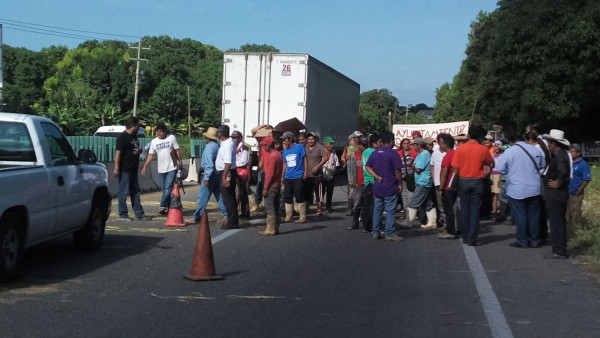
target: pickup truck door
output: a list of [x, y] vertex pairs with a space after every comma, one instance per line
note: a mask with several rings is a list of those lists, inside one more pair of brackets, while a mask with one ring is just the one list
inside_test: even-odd
[[54, 221], [51, 228], [51, 235], [58, 235], [64, 233], [70, 232], [84, 225], [88, 217], [91, 206], [91, 202], [93, 191], [91, 191], [91, 184], [84, 179], [85, 171], [84, 165], [79, 162], [72, 148], [64, 136], [55, 125], [48, 123], [40, 123], [49, 149], [49, 161], [48, 165], [50, 186], [52, 190], [52, 203], [55, 213]]

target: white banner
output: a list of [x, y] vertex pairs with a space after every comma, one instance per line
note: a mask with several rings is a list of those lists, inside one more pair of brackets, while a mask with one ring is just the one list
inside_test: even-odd
[[407, 138], [413, 140], [411, 135], [413, 131], [419, 131], [423, 138], [430, 137], [435, 140], [438, 134], [447, 133], [453, 136], [461, 134], [467, 134], [469, 127], [469, 121], [462, 121], [458, 122], [443, 123], [431, 124], [394, 124], [392, 130], [395, 136], [396, 144], [400, 144], [402, 139]]

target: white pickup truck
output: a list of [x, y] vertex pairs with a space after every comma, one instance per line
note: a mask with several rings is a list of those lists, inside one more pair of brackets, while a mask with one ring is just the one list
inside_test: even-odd
[[103, 241], [106, 221], [110, 213], [111, 199], [108, 189], [108, 179], [106, 165], [96, 162], [96, 157], [92, 150], [81, 150], [77, 156], [65, 137], [55, 123], [46, 118], [37, 116], [11, 113], [0, 113], [0, 281], [7, 281], [15, 278], [22, 261], [24, 249], [53, 238], [72, 233], [76, 248], [87, 250], [99, 249]]

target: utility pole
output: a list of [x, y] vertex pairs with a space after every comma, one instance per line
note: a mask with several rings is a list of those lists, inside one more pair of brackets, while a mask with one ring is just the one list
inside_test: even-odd
[[136, 48], [136, 46], [128, 47], [133, 49], [137, 49], [137, 58], [129, 58], [129, 60], [137, 61], [136, 62], [136, 76], [134, 94], [134, 99], [133, 116], [137, 116], [137, 105], [139, 85], [140, 65], [140, 61], [148, 62], [148, 59], [141, 59], [141, 49], [148, 50], [151, 48], [142, 48], [142, 42], [141, 37]]
[[406, 109], [405, 120], [405, 124], [408, 124], [408, 119], [409, 105], [407, 105]]
[[191, 139], [191, 120], [190, 103], [190, 88], [188, 84], [187, 88], [188, 100], [188, 130], [189, 136]]

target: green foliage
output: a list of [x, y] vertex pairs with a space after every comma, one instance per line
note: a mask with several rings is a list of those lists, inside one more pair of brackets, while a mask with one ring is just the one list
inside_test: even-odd
[[[521, 0], [505, 0], [498, 3], [499, 8], [491, 13], [480, 13], [476, 21], [472, 23], [465, 60], [451, 84], [444, 84], [436, 91], [436, 107], [435, 118], [440, 121], [452, 121], [472, 118], [472, 122], [484, 125], [501, 124], [509, 131], [521, 131], [529, 122], [540, 122], [550, 127], [561, 127], [572, 140], [585, 137], [586, 130], [591, 135], [595, 134], [600, 128], [586, 122], [594, 119], [594, 114], [600, 107], [600, 70], [597, 66], [600, 61], [600, 11], [595, 0], [559, 0], [548, 2]], [[577, 134], [568, 132], [578, 130]]]
[[279, 49], [278, 49], [273, 46], [264, 44], [260, 45], [254, 44], [244, 44], [246, 45], [242, 45], [239, 49], [235, 48], [233, 48], [226, 51], [229, 52], [234, 52], [249, 53], [253, 52], [268, 53], [276, 53], [280, 52]]
[[393, 96], [389, 90], [385, 89], [373, 90], [361, 93], [360, 98], [360, 110], [363, 123], [363, 131], [367, 133], [376, 133], [380, 134], [384, 131], [388, 130], [388, 115], [389, 111], [393, 112], [398, 110], [397, 102], [398, 102], [397, 98]]

